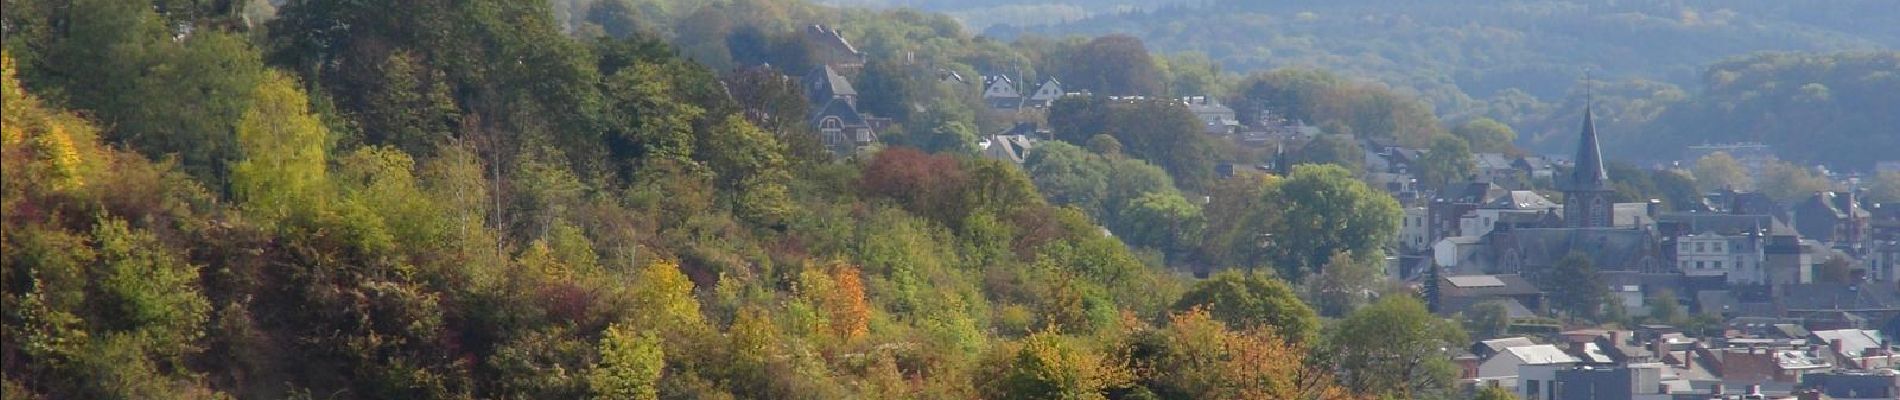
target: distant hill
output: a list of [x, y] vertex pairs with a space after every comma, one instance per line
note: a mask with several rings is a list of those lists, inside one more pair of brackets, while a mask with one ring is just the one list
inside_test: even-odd
[[1036, 27], [991, 26], [985, 35], [1006, 39], [1027, 35], [1063, 36], [1126, 33], [1143, 39], [1158, 52], [1202, 52], [1233, 72], [1289, 67], [1312, 67], [1386, 83], [1429, 99], [1447, 119], [1487, 114], [1532, 132], [1523, 143], [1534, 150], [1561, 151], [1570, 144], [1546, 139], [1535, 132], [1575, 124], [1554, 114], [1575, 113], [1582, 100], [1578, 83], [1586, 71], [1625, 91], [1599, 103], [1640, 99], [1642, 104], [1612, 104], [1612, 109], [1628, 109], [1627, 122], [1642, 123], [1662, 115], [1661, 105], [1686, 96], [1681, 88], [1701, 88], [1706, 68], [1725, 59], [1763, 51], [1830, 52], [1875, 51], [1900, 47], [1900, 7], [1887, 0], [1692, 0], [1666, 1], [1582, 0], [1478, 1], [1285, 0], [1268, 2], [1222, 1], [1199, 5], [1170, 4], [1148, 11], [1104, 14], [1068, 23]]

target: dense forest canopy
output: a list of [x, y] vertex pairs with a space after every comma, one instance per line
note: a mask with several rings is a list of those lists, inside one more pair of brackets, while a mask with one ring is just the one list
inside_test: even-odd
[[[280, 3], [19, 0], [4, 3], [0, 117], [0, 284], [5, 334], [0, 343], [5, 398], [670, 398], [1261, 398], [1346, 399], [1455, 396], [1441, 350], [1462, 339], [1404, 289], [1377, 286], [1377, 262], [1399, 216], [1392, 202], [1337, 166], [1302, 165], [1287, 176], [1214, 176], [1210, 165], [1228, 155], [1180, 104], [1165, 101], [1101, 104], [1076, 109], [1073, 121], [1108, 121], [1114, 128], [1064, 123], [1066, 142], [1032, 154], [1031, 168], [974, 156], [974, 135], [1014, 124], [939, 75], [946, 71], [1092, 71], [1100, 88], [1161, 96], [1211, 72], [1151, 55], [1133, 38], [1007, 43], [972, 36], [941, 14], [828, 9], [798, 2], [528, 1], [292, 1]], [[895, 120], [882, 145], [833, 160], [801, 117], [811, 106], [793, 79], [825, 61], [796, 39], [813, 23], [845, 24], [870, 61], [853, 75]], [[1320, 318], [1432, 330], [1389, 345], [1329, 327]], [[1264, 247], [1258, 238], [1342, 226], [1339, 232]], [[1402, 371], [1364, 362], [1394, 354], [1422, 361]], [[1186, 267], [1230, 270], [1203, 281]]]

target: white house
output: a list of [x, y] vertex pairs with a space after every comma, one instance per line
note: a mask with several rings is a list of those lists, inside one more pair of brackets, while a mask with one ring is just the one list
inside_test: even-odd
[[1504, 386], [1517, 388], [1517, 392], [1528, 398], [1533, 394], [1547, 394], [1549, 384], [1555, 377], [1555, 370], [1579, 364], [1581, 360], [1565, 352], [1558, 346], [1547, 344], [1508, 348], [1481, 363], [1478, 368], [1478, 380], [1485, 382], [1495, 381]]

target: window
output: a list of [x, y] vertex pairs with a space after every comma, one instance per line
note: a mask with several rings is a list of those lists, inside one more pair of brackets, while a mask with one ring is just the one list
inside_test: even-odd
[[1538, 399], [1542, 398], [1541, 393], [1540, 381], [1536, 380], [1526, 380], [1524, 384], [1524, 391], [1528, 399]]
[[1713, 261], [1713, 268], [1716, 269], [1722, 269], [1724, 264], [1720, 261]]
[[1695, 264], [1695, 268], [1698, 269], [1704, 269], [1705, 267], [1705, 262], [1703, 261], [1696, 261]]
[[1695, 243], [1696, 250], [1694, 251], [1697, 253], [1702, 253], [1706, 251], [1705, 247], [1706, 243], [1700, 242]]
[[1717, 242], [1713, 243], [1714, 252], [1722, 252], [1723, 250], [1723, 243], [1719, 242]]

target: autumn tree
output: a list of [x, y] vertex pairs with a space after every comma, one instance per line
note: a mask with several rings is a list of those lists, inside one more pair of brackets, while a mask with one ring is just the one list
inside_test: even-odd
[[992, 350], [973, 383], [987, 399], [1041, 399], [1106, 400], [1106, 390], [1122, 387], [1132, 380], [1130, 372], [1099, 351], [1089, 347], [1076, 338], [1068, 337], [1049, 331], [1044, 331]]
[[1312, 359], [1303, 344], [1284, 340], [1272, 327], [1260, 326], [1247, 329], [1233, 329], [1212, 317], [1207, 310], [1199, 307], [1172, 314], [1166, 326], [1160, 330], [1140, 332], [1130, 339], [1129, 351], [1139, 385], [1162, 398], [1227, 399], [1281, 399], [1324, 400], [1353, 398], [1349, 391], [1336, 385], [1329, 374]]
[[1315, 311], [1300, 300], [1296, 292], [1284, 281], [1257, 273], [1244, 273], [1236, 271], [1225, 271], [1197, 283], [1170, 308], [1175, 312], [1201, 312], [1228, 325], [1229, 330], [1244, 331], [1259, 328], [1271, 329], [1281, 338], [1296, 344], [1308, 343], [1317, 336], [1320, 323]]

